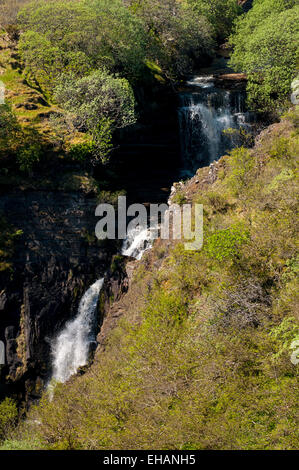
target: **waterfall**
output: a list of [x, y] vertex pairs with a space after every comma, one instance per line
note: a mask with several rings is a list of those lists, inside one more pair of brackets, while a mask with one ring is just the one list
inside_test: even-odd
[[[192, 176], [199, 167], [208, 165], [237, 144], [232, 137], [223, 133], [225, 129], [232, 128], [237, 129], [250, 127], [250, 115], [246, 112], [244, 94], [237, 90], [229, 91], [215, 87], [212, 76], [202, 76], [191, 79], [187, 84], [191, 90], [181, 94], [181, 105], [179, 109], [179, 115], [182, 159], [183, 161], [181, 174], [187, 177]], [[96, 316], [96, 307], [99, 295], [105, 279], [99, 279], [89, 288], [80, 301], [77, 316], [66, 324], [64, 328], [53, 341], [51, 346], [53, 374], [52, 379], [59, 382], [64, 382], [77, 372], [78, 368], [87, 364], [92, 343], [95, 342]], [[152, 248], [153, 240], [151, 229], [147, 227], [135, 227], [130, 230], [122, 245], [121, 254], [130, 257], [140, 260], [146, 250]]]
[[186, 83], [193, 88], [188, 92], [182, 93], [180, 97], [181, 101], [181, 105], [179, 109], [179, 119], [181, 140], [182, 166], [181, 175], [187, 177], [192, 176], [199, 167], [206, 166], [214, 161], [238, 144], [235, 136], [224, 135], [223, 131], [230, 128], [235, 129], [249, 129], [251, 116], [246, 110], [245, 105], [245, 97], [243, 92], [238, 90], [226, 90], [215, 87], [212, 76], [203, 76], [201, 77], [195, 77]]
[[139, 260], [143, 257], [144, 252], [152, 247], [153, 242], [150, 229], [148, 228], [136, 227], [128, 232], [127, 237], [124, 241], [121, 252], [122, 255], [135, 258], [135, 259]]
[[89, 356], [91, 343], [95, 342], [96, 316], [96, 309], [98, 298], [104, 282], [104, 278], [96, 281], [84, 294], [80, 302], [77, 316], [72, 320], [68, 322], [52, 343], [51, 350], [53, 359], [52, 364], [53, 372], [52, 379], [58, 382], [66, 382], [71, 376], [77, 372], [78, 368], [87, 364]]

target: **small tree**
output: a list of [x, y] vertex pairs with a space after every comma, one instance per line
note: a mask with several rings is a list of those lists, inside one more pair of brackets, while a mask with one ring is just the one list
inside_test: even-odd
[[135, 111], [134, 113], [135, 101], [133, 91], [130, 85], [126, 79], [116, 77], [103, 70], [99, 70], [86, 77], [77, 79], [72, 75], [62, 77], [60, 84], [56, 87], [54, 96], [57, 101], [68, 113], [75, 127], [82, 132], [87, 132], [91, 134], [93, 139], [94, 149], [96, 156], [103, 161], [107, 158], [111, 150], [111, 145], [112, 133], [114, 129], [124, 127], [135, 123]]

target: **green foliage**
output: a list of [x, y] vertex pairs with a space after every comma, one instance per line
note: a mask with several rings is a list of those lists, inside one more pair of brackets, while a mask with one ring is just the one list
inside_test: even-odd
[[94, 154], [96, 161], [99, 157], [102, 163], [107, 163], [109, 159], [110, 154], [113, 148], [112, 139], [112, 135], [113, 123], [112, 119], [102, 118], [99, 123], [96, 129], [93, 130], [93, 136]]
[[88, 58], [82, 51], [65, 51], [58, 46], [51, 43], [46, 37], [35, 31], [29, 31], [22, 35], [19, 45], [19, 49], [28, 79], [32, 76], [46, 95], [52, 93], [59, 76], [63, 73], [70, 73], [80, 76], [88, 73], [91, 68]]
[[249, 133], [244, 129], [242, 128], [238, 129], [232, 128], [228, 128], [223, 131], [223, 135], [225, 135], [229, 136], [234, 147], [242, 146], [249, 147], [254, 143], [254, 139], [253, 135]]
[[15, 161], [20, 170], [29, 173], [31, 173], [36, 164], [40, 161], [42, 154], [42, 143], [40, 139], [39, 133], [29, 127], [25, 129], [19, 123], [14, 112], [8, 104], [0, 105], [0, 158], [2, 161], [3, 167], [5, 163], [9, 166]]
[[253, 177], [252, 172], [254, 168], [255, 162], [250, 151], [244, 147], [240, 147], [230, 152], [229, 166], [231, 170], [228, 178], [227, 179], [227, 184], [232, 190], [234, 195], [242, 196], [242, 192], [243, 192], [247, 189], [251, 182]]
[[20, 130], [20, 127], [17, 121], [17, 119], [11, 108], [8, 104], [2, 104], [0, 107], [0, 159], [6, 158], [8, 153], [13, 152], [15, 148], [15, 144]]
[[216, 192], [210, 192], [207, 194], [207, 198], [210, 206], [212, 206], [214, 212], [225, 212], [228, 208], [228, 202], [226, 196], [222, 194], [220, 194]]
[[3, 451], [34, 450], [36, 450], [41, 445], [39, 441], [31, 438], [27, 440], [23, 440], [9, 439], [5, 440], [1, 446], [0, 444], [0, 450]]
[[291, 142], [289, 138], [281, 137], [274, 140], [270, 150], [269, 155], [274, 159], [278, 160], [283, 158], [286, 162], [296, 162], [296, 158], [298, 158], [297, 152], [299, 139], [295, 138]]
[[237, 257], [239, 250], [243, 243], [247, 241], [249, 237], [248, 230], [241, 226], [233, 226], [227, 229], [221, 230], [209, 236], [206, 241], [205, 250], [210, 257], [215, 259], [219, 261], [223, 261], [225, 259], [233, 259]]
[[213, 28], [218, 41], [223, 41], [227, 39], [231, 32], [233, 24], [235, 20], [241, 12], [240, 8], [235, 0], [187, 0], [187, 3], [192, 6], [193, 9], [201, 15], [203, 15], [208, 19], [211, 24]]
[[290, 97], [292, 80], [297, 76], [299, 28], [299, 7], [294, 0], [263, 0], [254, 2], [253, 9], [237, 23], [236, 31], [232, 36], [230, 41], [234, 49], [231, 60], [231, 64], [236, 70], [246, 72], [248, 76], [248, 98], [251, 106], [262, 112], [274, 110], [284, 105]]
[[171, 78], [176, 78], [190, 72], [195, 62], [200, 63], [207, 56], [212, 56], [215, 45], [213, 41], [211, 27], [206, 18], [193, 9], [185, 2], [180, 2], [176, 0], [137, 0], [131, 2], [131, 10], [140, 18], [143, 23], [148, 36], [148, 58], [157, 62], [167, 76]]
[[77, 144], [72, 145], [68, 153], [69, 156], [72, 160], [77, 161], [83, 163], [88, 161], [93, 152], [94, 148], [94, 146], [91, 140], [89, 140], [89, 141]]
[[182, 206], [183, 204], [187, 203], [187, 201], [186, 197], [183, 192], [179, 191], [175, 193], [175, 194], [172, 198], [172, 203], [178, 204]]
[[295, 318], [291, 317], [286, 317], [288, 318], [284, 318], [280, 324], [272, 329], [269, 334], [278, 341], [280, 345], [280, 349], [276, 352], [274, 358], [278, 358], [286, 352], [289, 353], [291, 347], [294, 341], [298, 339], [299, 335], [299, 326]]
[[112, 148], [112, 133], [115, 128], [119, 128], [127, 126], [135, 122], [135, 103], [133, 90], [126, 79], [122, 78], [114, 77], [104, 70], [98, 70], [88, 76], [77, 79], [73, 76], [66, 75], [61, 79], [59, 84], [55, 89], [55, 99], [65, 110], [69, 114], [69, 118], [77, 129], [81, 131], [88, 131], [92, 137], [91, 142], [88, 146], [82, 149], [81, 159], [87, 151], [92, 151], [95, 161], [99, 159], [103, 162], [107, 161], [110, 152]]
[[15, 230], [11, 225], [7, 223], [6, 219], [2, 216], [0, 216], [0, 272], [11, 270], [11, 265], [10, 258], [12, 257], [14, 249], [14, 243], [16, 238], [22, 235], [22, 230]]
[[86, 128], [89, 130], [93, 130], [97, 128], [102, 119], [109, 119], [114, 127], [119, 128], [129, 125], [135, 122], [134, 107], [134, 95], [132, 89], [126, 79], [115, 77], [103, 70], [94, 71], [91, 75], [76, 80], [73, 76], [64, 76], [55, 90], [55, 99], [63, 106], [66, 111], [75, 114], [74, 119], [78, 128]]
[[16, 117], [12, 111], [10, 106], [7, 104], [4, 104], [0, 105], [0, 138], [8, 138], [10, 134], [14, 132], [17, 128], [18, 126]]
[[17, 407], [15, 401], [10, 398], [5, 398], [0, 404], [0, 441], [4, 439], [9, 436], [15, 426], [18, 415]]
[[296, 131], [298, 135], [299, 123], [299, 106], [295, 106], [287, 111], [282, 117], [291, 121], [296, 130]]
[[[27, 33], [21, 40], [21, 44], [27, 43], [28, 47], [21, 46], [21, 53], [25, 62], [29, 53], [33, 60], [31, 64], [27, 61], [28, 66], [33, 71], [40, 66], [45, 54], [49, 61], [53, 53], [53, 63], [58, 65], [58, 70], [63, 64], [68, 67], [70, 56], [72, 60], [70, 66], [75, 68], [77, 59], [83, 66], [82, 73], [86, 64], [91, 64], [93, 70], [104, 66], [113, 72], [120, 72], [132, 81], [139, 76], [143, 68], [145, 49], [145, 35], [141, 23], [123, 4], [122, 0], [81, 0], [74, 2], [70, 0], [47, 2], [39, 0], [32, 2], [19, 13], [19, 21], [21, 29]], [[38, 47], [36, 59], [29, 50], [30, 42], [27, 35], [30, 34], [32, 38], [34, 32], [40, 44], [44, 43], [44, 47]]]
[[17, 162], [19, 163], [21, 171], [26, 171], [24, 172], [30, 173], [35, 165], [40, 161], [42, 149], [40, 144], [38, 142], [34, 142], [29, 144], [29, 143], [18, 151], [17, 156]]

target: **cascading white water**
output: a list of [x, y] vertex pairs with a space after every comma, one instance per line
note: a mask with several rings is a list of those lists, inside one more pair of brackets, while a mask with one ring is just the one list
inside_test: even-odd
[[186, 83], [194, 89], [181, 95], [181, 106], [179, 109], [179, 117], [181, 141], [182, 163], [182, 176], [192, 176], [198, 167], [208, 165], [229, 150], [235, 145], [235, 138], [224, 134], [223, 131], [230, 128], [237, 129], [250, 127], [250, 113], [246, 112], [245, 105], [244, 94], [239, 90], [229, 91], [215, 87], [213, 77], [207, 76], [193, 78]]
[[153, 241], [151, 237], [151, 232], [149, 228], [144, 228], [136, 227], [128, 232], [127, 237], [124, 241], [121, 252], [122, 255], [135, 258], [135, 259], [140, 260], [145, 252], [152, 247]]
[[52, 365], [53, 371], [52, 380], [63, 383], [68, 380], [71, 376], [77, 372], [78, 368], [87, 364], [90, 350], [90, 346], [95, 340], [96, 315], [95, 314], [99, 295], [104, 283], [104, 278], [96, 281], [84, 294], [80, 302], [77, 316], [72, 320], [68, 322], [52, 343], [51, 347], [53, 360]]

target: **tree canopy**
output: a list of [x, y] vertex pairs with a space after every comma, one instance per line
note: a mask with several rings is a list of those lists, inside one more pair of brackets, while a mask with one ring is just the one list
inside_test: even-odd
[[251, 106], [261, 111], [280, 107], [290, 95], [291, 83], [298, 73], [298, 64], [299, 52], [298, 48], [299, 34], [299, 6], [297, 0], [256, 0], [251, 11], [237, 22], [236, 31], [232, 36], [230, 41], [234, 49], [231, 60], [231, 64], [236, 70], [246, 72], [248, 76], [248, 96]]

